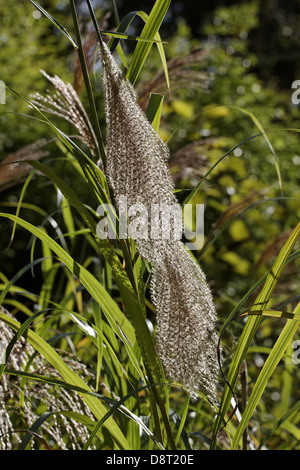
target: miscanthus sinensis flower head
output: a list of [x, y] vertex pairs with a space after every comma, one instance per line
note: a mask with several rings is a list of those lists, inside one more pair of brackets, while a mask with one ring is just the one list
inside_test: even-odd
[[32, 94], [32, 103], [38, 107], [40, 111], [52, 114], [60, 117], [72, 124], [78, 130], [78, 136], [81, 140], [90, 150], [94, 157], [96, 154], [96, 148], [94, 132], [86, 112], [75, 90], [71, 84], [65, 82], [56, 75], [54, 76], [49, 76], [46, 72], [42, 71], [41, 72], [54, 87], [54, 92], [48, 91], [45, 96], [38, 93]]
[[[94, 416], [81, 397], [77, 392], [34, 380], [27, 380], [22, 384], [22, 377], [16, 377], [4, 373], [0, 379], [0, 450], [14, 450], [21, 442], [24, 435], [19, 430], [27, 430], [41, 418], [41, 409], [45, 409], [45, 413], [49, 413], [48, 419], [41, 423], [38, 434], [43, 436], [45, 440], [51, 444], [51, 448], [62, 450], [80, 450], [88, 439], [89, 431], [84, 423], [84, 419], [95, 420]], [[33, 347], [21, 336], [15, 344], [9, 356], [5, 360], [6, 368], [11, 369], [17, 374], [25, 371], [39, 375], [60, 379], [59, 373], [39, 355], [35, 355]], [[66, 353], [60, 352], [67, 366], [86, 380], [93, 380], [94, 374], [78, 358]], [[1, 362], [5, 356], [3, 352], [16, 333], [3, 321], [0, 321], [0, 344]], [[71, 416], [65, 415], [64, 411], [72, 413], [76, 416], [81, 416], [83, 421], [75, 419]], [[31, 449], [35, 450], [37, 442], [32, 439], [30, 444]], [[0, 306], [0, 312], [10, 316], [9, 312]]]
[[[156, 341], [159, 354], [168, 376], [175, 382], [179, 382], [192, 391], [202, 388], [214, 399], [218, 370], [217, 351], [217, 335], [215, 329], [216, 313], [211, 293], [202, 270], [186, 250], [183, 243], [173, 235], [169, 239], [148, 237], [137, 239], [137, 246], [140, 253], [152, 266], [151, 294], [157, 313], [157, 326]], [[178, 204], [174, 194], [174, 188], [167, 164], [169, 153], [168, 147], [157, 134], [137, 103], [134, 89], [124, 77], [105, 43], [101, 41], [100, 50], [106, 110], [107, 132], [107, 162], [106, 173], [116, 201], [122, 196], [126, 196], [129, 205], [141, 203], [150, 210], [151, 204], [157, 204], [173, 206]]]

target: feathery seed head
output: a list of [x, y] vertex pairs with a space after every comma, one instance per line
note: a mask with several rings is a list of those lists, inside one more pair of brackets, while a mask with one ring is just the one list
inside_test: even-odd
[[54, 93], [49, 92], [44, 96], [38, 93], [32, 94], [32, 103], [38, 107], [40, 111], [59, 116], [73, 125], [77, 130], [81, 139], [87, 146], [94, 157], [96, 154], [96, 149], [94, 133], [91, 124], [84, 108], [76, 92], [71, 84], [67, 84], [56, 75], [52, 77], [42, 70], [41, 72], [52, 84], [56, 88]]
[[[17, 422], [17, 428], [29, 429], [40, 417], [40, 405], [45, 406], [47, 411], [53, 414], [51, 421], [47, 420], [41, 426], [39, 432], [52, 442], [59, 450], [80, 450], [86, 441], [89, 434], [87, 427], [79, 421], [68, 417], [61, 413], [65, 410], [79, 415], [86, 416], [94, 422], [95, 418], [78, 393], [74, 391], [61, 388], [55, 388], [49, 384], [33, 380], [22, 385], [20, 377], [15, 378], [4, 373], [0, 380], [0, 450], [10, 450], [20, 443], [21, 439], [15, 427]], [[15, 344], [7, 361], [7, 367], [16, 371], [24, 372], [33, 356], [34, 350], [22, 335]], [[36, 356], [32, 362], [28, 372], [59, 378], [58, 372], [40, 356]], [[64, 360], [71, 369], [87, 379], [92, 377], [85, 364], [65, 353]], [[0, 326], [0, 337], [3, 344], [7, 346], [15, 334], [11, 328], [1, 321]], [[20, 389], [23, 394], [23, 409], [20, 409]], [[0, 306], [0, 310], [10, 317], [10, 314]], [[34, 450], [34, 442], [31, 446]]]
[[[137, 239], [137, 247], [142, 257], [152, 264], [151, 294], [157, 313], [157, 334], [156, 339], [158, 352], [167, 373], [171, 379], [182, 384], [192, 392], [202, 387], [211, 398], [215, 399], [218, 368], [217, 353], [217, 334], [215, 330], [216, 313], [211, 293], [202, 270], [186, 251], [182, 242], [174, 237], [168, 238], [148, 239]], [[106, 110], [107, 134], [107, 176], [117, 202], [121, 196], [126, 196], [129, 204], [141, 203], [150, 210], [151, 204], [159, 204], [167, 206], [179, 206], [173, 192], [174, 187], [166, 162], [169, 157], [169, 150], [153, 128], [136, 102], [136, 94], [130, 83], [123, 77], [106, 44], [101, 41], [100, 49]]]

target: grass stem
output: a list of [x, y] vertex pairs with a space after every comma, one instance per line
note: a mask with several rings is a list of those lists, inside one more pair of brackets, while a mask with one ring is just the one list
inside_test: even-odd
[[76, 8], [74, 0], [70, 0], [70, 3], [72, 14], [76, 37], [78, 48], [78, 53], [87, 93], [90, 107], [92, 124], [93, 124], [95, 133], [96, 135], [98, 156], [102, 161], [105, 168], [106, 162], [106, 154], [102, 136], [102, 134], [98, 118], [94, 97], [90, 79], [87, 67], [85, 56], [83, 49], [81, 36]]

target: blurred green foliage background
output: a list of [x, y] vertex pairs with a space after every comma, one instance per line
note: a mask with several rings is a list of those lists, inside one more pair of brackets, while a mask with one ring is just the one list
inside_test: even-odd
[[[254, 282], [262, 276], [300, 218], [300, 151], [299, 146], [300, 110], [291, 100], [293, 80], [300, 79], [299, 56], [300, 7], [298, 1], [199, 2], [174, 0], [161, 32], [169, 65], [171, 91], [167, 89], [157, 49], [153, 47], [137, 87], [140, 104], [146, 110], [150, 92], [163, 93], [164, 101], [160, 132], [169, 145], [171, 154], [170, 166], [182, 203], [189, 192], [221, 157], [229, 152], [204, 181], [194, 202], [205, 203], [205, 246], [195, 254], [203, 266], [213, 291], [220, 317], [225, 319], [227, 314]], [[41, 69], [75, 85], [83, 102], [87, 104], [75, 52], [64, 36], [26, 0], [0, 2], [0, 78], [9, 87], [28, 99], [33, 92], [44, 93], [51, 86], [40, 72]], [[5, 105], [0, 105], [0, 161], [39, 139], [51, 139], [48, 128], [43, 123], [22, 114], [37, 116], [20, 97], [7, 89]], [[1, 271], [10, 279], [29, 259], [28, 246], [29, 238], [17, 231], [13, 244], [9, 246], [11, 227], [6, 221], [1, 221]], [[54, 214], [57, 223], [63, 222], [58, 207], [58, 195], [45, 177], [39, 176], [31, 180], [23, 202], [34, 203], [48, 214]], [[290, 310], [300, 296], [299, 260], [286, 268], [274, 298], [274, 308], [284, 305]], [[51, 159], [65, 181], [73, 187], [84, 202], [89, 203], [89, 195], [81, 191], [70, 166], [64, 163], [62, 150], [52, 141], [41, 148], [48, 152], [43, 159]], [[17, 177], [7, 188], [2, 166], [0, 170], [0, 205], [14, 212], [22, 187]], [[72, 35], [72, 21], [67, 0], [47, 0], [39, 3], [54, 15]], [[93, 1], [102, 29], [112, 29], [115, 25], [115, 14], [110, 1]], [[77, 2], [87, 49], [93, 59], [95, 41], [84, 2]], [[263, 320], [258, 339], [258, 345], [268, 347], [280, 326], [278, 320]], [[100, 122], [104, 127], [104, 113], [99, 66], [91, 71]], [[280, 387], [279, 373], [274, 375], [272, 394], [261, 406], [267, 411], [281, 399], [273, 390]], [[34, 279], [29, 272], [19, 281], [38, 292], [42, 281], [37, 267]], [[117, 1], [119, 17], [137, 8], [136, 1]], [[80, 263], [89, 256], [89, 245], [71, 246]], [[22, 208], [22, 216], [33, 223], [41, 223], [41, 215]], [[58, 118], [52, 117], [54, 123], [71, 135], [77, 131]], [[130, 30], [136, 35], [141, 31], [142, 23], [136, 18]], [[148, 12], [154, 2], [143, 1], [137, 7]], [[253, 366], [259, 366], [259, 355], [253, 355]], [[295, 401], [300, 398], [299, 388], [292, 393]], [[132, 45], [128, 41], [125, 45], [130, 53]], [[260, 135], [262, 127], [267, 135]], [[299, 375], [297, 367], [292, 374]], [[235, 335], [240, 331], [237, 323]]]

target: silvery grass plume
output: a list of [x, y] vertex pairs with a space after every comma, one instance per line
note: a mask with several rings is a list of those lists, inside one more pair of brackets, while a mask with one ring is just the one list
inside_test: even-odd
[[19, 150], [13, 153], [8, 155], [5, 159], [1, 161], [0, 172], [0, 192], [5, 190], [15, 185], [25, 181], [26, 178], [33, 170], [32, 166], [25, 162], [27, 160], [38, 160], [43, 157], [48, 155], [50, 152], [42, 150], [45, 145], [50, 142], [45, 139], [40, 139], [32, 144], [30, 144]]
[[70, 83], [67, 84], [56, 75], [52, 77], [42, 70], [41, 72], [52, 84], [56, 88], [54, 93], [48, 91], [46, 95], [44, 96], [39, 93], [32, 94], [32, 103], [38, 107], [41, 112], [44, 112], [59, 116], [73, 125], [77, 130], [82, 141], [90, 150], [93, 156], [96, 156], [96, 149], [94, 132], [85, 110], [75, 90]]
[[[37, 432], [45, 438], [50, 447], [62, 450], [81, 450], [86, 441], [89, 434], [88, 428], [78, 420], [63, 414], [70, 411], [84, 420], [86, 418], [94, 422], [94, 416], [77, 392], [62, 388], [56, 388], [49, 384], [28, 379], [23, 385], [20, 377], [13, 377], [4, 373], [0, 380], [0, 450], [12, 450], [17, 448], [25, 434], [17, 431], [21, 429], [26, 431], [40, 418], [42, 412], [53, 414], [42, 423]], [[6, 364], [7, 368], [22, 372], [27, 369], [28, 363], [32, 360], [29, 372], [62, 379], [51, 365], [38, 355], [32, 361], [34, 350], [24, 337], [20, 337], [15, 344]], [[64, 353], [63, 358], [69, 367], [78, 374], [88, 380], [93, 380], [94, 374], [76, 358]], [[1, 345], [7, 346], [15, 334], [13, 330], [0, 320], [0, 331]], [[35, 450], [36, 443], [31, 439], [31, 449]], [[0, 311], [9, 316], [10, 314], [0, 306]], [[3, 352], [0, 347], [1, 357]]]
[[[185, 249], [183, 244], [178, 237], [178, 229], [173, 229], [170, 239], [165, 239], [162, 229], [164, 216], [160, 213], [160, 237], [147, 237], [137, 239], [137, 246], [140, 253], [152, 266], [151, 287], [152, 299], [157, 311], [157, 328], [156, 339], [158, 352], [167, 374], [173, 381], [181, 383], [195, 395], [195, 391], [202, 388], [211, 398], [215, 400], [218, 369], [217, 352], [218, 337], [215, 328], [216, 314], [211, 293], [202, 271]], [[132, 86], [123, 76], [105, 43], [101, 41], [100, 50], [106, 109], [107, 133], [107, 175], [117, 205], [120, 198], [126, 196], [129, 208], [131, 204], [143, 204], [150, 214], [153, 203], [165, 207], [180, 208], [174, 195], [172, 182], [166, 162], [170, 156], [168, 148], [155, 131], [136, 102], [136, 95]], [[179, 226], [181, 234], [182, 228], [182, 219]]]

